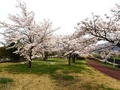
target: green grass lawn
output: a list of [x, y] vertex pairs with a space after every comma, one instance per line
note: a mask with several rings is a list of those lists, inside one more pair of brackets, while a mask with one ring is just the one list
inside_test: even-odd
[[120, 56], [113, 56], [112, 58], [117, 59], [115, 60], [120, 60]]
[[[28, 68], [27, 62], [23, 64], [18, 63], [20, 64], [10, 65], [4, 67], [6, 71], [10, 72], [8, 73], [12, 73], [16, 74], [14, 73], [18, 74], [20, 73], [27, 74], [25, 73], [29, 74], [33, 73], [31, 74], [38, 74], [42, 75], [44, 74], [48, 74], [53, 77], [58, 78], [56, 77], [61, 77], [66, 78], [66, 80], [70, 78], [71, 80], [73, 77], [67, 74], [74, 73], [82, 73], [82, 71], [88, 71], [89, 73], [90, 69], [84, 67], [84, 65], [88, 65], [87, 64], [84, 60], [80, 60], [75, 63], [72, 63], [71, 66], [68, 66], [67, 64], [67, 60], [59, 58], [52, 58], [48, 60], [47, 61], [35, 60], [32, 61], [32, 68]], [[56, 73], [60, 71], [62, 73]]]
[[[119, 89], [120, 82], [104, 75], [99, 72], [96, 71], [87, 64], [85, 60], [76, 60], [76, 62], [75, 63], [71, 63], [71, 66], [68, 66], [67, 61], [66, 59], [60, 58], [50, 58], [49, 60], [45, 61], [37, 60], [33, 60], [32, 63], [32, 68], [28, 68], [28, 62], [22, 63], [15, 63], [1, 66], [0, 68], [1, 72], [0, 73], [6, 75], [9, 79], [9, 76], [11, 76], [10, 78], [14, 79], [13, 80], [13, 85], [11, 83], [10, 86], [12, 89], [9, 90], [14, 90], [12, 87], [12, 85], [15, 89], [15, 84], [17, 87], [18, 80], [20, 83], [20, 81], [25, 79], [27, 80], [23, 82], [26, 83], [28, 83], [26, 82], [33, 84], [35, 84], [37, 82], [37, 84], [36, 88], [39, 84], [39, 79], [41, 77], [47, 78], [46, 75], [50, 78], [49, 79], [53, 81], [55, 85], [52, 85], [52, 88], [54, 87], [55, 89], [48, 89], [51, 90], [71, 90], [115, 90], [115, 89], [119, 90], [118, 87]], [[33, 80], [33, 77], [34, 75], [38, 75], [36, 77], [38, 81], [38, 82], [36, 80], [34, 83], [35, 78], [35, 76]], [[44, 88], [46, 88], [45, 84], [43, 83], [39, 86], [43, 85]], [[21, 85], [21, 88], [23, 84], [19, 83], [19, 88]], [[112, 86], [113, 83], [117, 85], [119, 86]], [[31, 83], [31, 80], [29, 81], [30, 78], [31, 79], [34, 81]], [[34, 89], [30, 89], [32, 90], [35, 90], [35, 85], [34, 85]], [[3, 86], [1, 86], [3, 89], [0, 90], [4, 90], [4, 89]], [[18, 78], [18, 77], [24, 77], [19, 79]], [[29, 90], [27, 89], [20, 89], [23, 90]], [[26, 86], [26, 88], [28, 88], [28, 84]], [[14, 77], [16, 77], [15, 81], [14, 78]], [[5, 84], [8, 86], [10, 85]], [[11, 75], [7, 75], [8, 74], [9, 74]], [[49, 87], [49, 84], [48, 85]]]

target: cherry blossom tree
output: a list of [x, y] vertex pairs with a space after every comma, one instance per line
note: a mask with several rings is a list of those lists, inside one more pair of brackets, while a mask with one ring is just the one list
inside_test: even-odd
[[120, 21], [120, 5], [118, 4], [117, 3], [113, 9], [111, 9], [111, 10], [113, 17], [115, 20], [116, 21]]
[[[40, 57], [42, 57], [42, 58], [44, 61], [48, 59], [49, 54], [50, 54], [54, 51], [55, 51], [56, 42], [56, 38], [54, 38], [54, 36], [55, 35], [51, 36], [46, 40], [40, 44], [39, 43], [38, 47], [35, 48], [37, 52], [37, 56]], [[40, 55], [41, 55], [42, 56], [40, 56]]]
[[[111, 15], [109, 15], [105, 14], [104, 17], [100, 17], [99, 15], [94, 15], [92, 12], [92, 18], [87, 18], [79, 23], [77, 25], [75, 28], [76, 30], [73, 36], [73, 38], [80, 38], [80, 41], [84, 42], [85, 41], [84, 45], [81, 43], [82, 46], [86, 46], [86, 49], [85, 47], [83, 52], [87, 53], [86, 52], [86, 50], [87, 52], [92, 50], [94, 50], [99, 48], [100, 50], [101, 48], [101, 56], [104, 57], [104, 58], [105, 63], [107, 60], [112, 54], [114, 52], [113, 49], [115, 46], [120, 47], [120, 21], [119, 23], [120, 19], [120, 5], [116, 4], [115, 9], [114, 7], [111, 11]], [[105, 41], [109, 42], [109, 45], [104, 45], [104, 47], [97, 46], [97, 42], [99, 41]], [[87, 43], [84, 37], [87, 37]], [[89, 45], [87, 46], [85, 45]], [[88, 47], [92, 47], [90, 48]], [[88, 50], [88, 51], [87, 51], [87, 48]], [[84, 40], [81, 40], [82, 39]], [[90, 50], [89, 49], [92, 49]]]
[[98, 38], [98, 41], [102, 40], [107, 41], [116, 45], [119, 47], [120, 47], [120, 22], [119, 24], [120, 16], [120, 5], [116, 4], [116, 6], [113, 10], [112, 8], [112, 14], [113, 12], [112, 16], [108, 16], [106, 13], [104, 18], [102, 18], [98, 15], [96, 15], [92, 14], [92, 18], [87, 18], [83, 21], [77, 24], [77, 27], [74, 27], [78, 30], [76, 31], [77, 33], [77, 37], [81, 36], [82, 35], [90, 35], [96, 38], [97, 40]]
[[96, 38], [90, 37], [92, 38], [84, 37], [80, 36], [82, 37], [76, 37], [76, 31], [73, 35], [69, 35], [63, 36], [59, 39], [61, 40], [58, 40], [61, 48], [60, 48], [62, 52], [64, 55], [65, 56], [66, 56], [68, 60], [68, 64], [70, 67], [71, 61], [72, 58], [72, 62], [74, 63], [77, 55], [80, 54], [87, 54], [93, 50], [94, 49], [93, 44], [94, 41], [95, 43]]
[[66, 35], [68, 36], [64, 36], [62, 39], [62, 42], [61, 42], [63, 49], [65, 57], [66, 55], [68, 60], [68, 64], [70, 67], [71, 63], [71, 58], [73, 51], [74, 53], [74, 48], [73, 50], [71, 43], [72, 45], [71, 39], [70, 41], [70, 36]]
[[[115, 45], [114, 45], [111, 43], [107, 43], [109, 42], [102, 44], [100, 44], [95, 46], [95, 50], [99, 50], [100, 55], [103, 60], [99, 60], [106, 63], [112, 63], [108, 61], [108, 59], [115, 56], [119, 56], [120, 54], [119, 50], [117, 50], [113, 49], [117, 46]], [[114, 58], [113, 65], [115, 65], [115, 60]]]
[[20, 55], [25, 57], [29, 62], [29, 67], [31, 67], [32, 59], [39, 55], [38, 52], [42, 52], [43, 48], [45, 48], [45, 44], [47, 41], [48, 43], [51, 38], [53, 32], [57, 30], [58, 29], [53, 29], [52, 26], [52, 22], [49, 21], [51, 20], [44, 20], [43, 22], [37, 23], [35, 21], [34, 17], [34, 13], [32, 10], [31, 12], [27, 11], [26, 6], [26, 4], [24, 2], [18, 1], [18, 5], [16, 7], [21, 9], [21, 14], [17, 14], [15, 15], [9, 14], [9, 20], [12, 22], [9, 24], [5, 22], [1, 22], [0, 20], [0, 28], [4, 28], [5, 30], [5, 32], [1, 34], [4, 35], [6, 42], [9, 44], [13, 43], [14, 45], [11, 47], [8, 48], [14, 48], [14, 47], [18, 49], [13, 53], [19, 53]]

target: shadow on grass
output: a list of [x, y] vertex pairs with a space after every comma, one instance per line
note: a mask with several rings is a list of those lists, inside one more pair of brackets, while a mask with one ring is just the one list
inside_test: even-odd
[[9, 78], [0, 78], [0, 84], [7, 84], [5, 83], [13, 82], [13, 79]]
[[[32, 68], [28, 68], [27, 65], [28, 67], [27, 63], [23, 64], [18, 63], [20, 64], [10, 65], [4, 67], [6, 71], [8, 71], [10, 73], [14, 73], [18, 74], [16, 73], [31, 74], [29, 73], [36, 74], [41, 74], [39, 75], [43, 74], [47, 74], [53, 77], [58, 78], [56, 77], [60, 78], [60, 77], [66, 80], [72, 80], [73, 78], [73, 77], [68, 75], [68, 74], [73, 73], [82, 73], [82, 71], [88, 71], [88, 70], [85, 65], [87, 65], [85, 61], [81, 60], [83, 61], [78, 60], [80, 61], [76, 61], [76, 63], [72, 64], [70, 65], [72, 66], [67, 66], [69, 65], [65, 64], [65, 62], [64, 58], [61, 62], [61, 60], [53, 60], [51, 59], [47, 61], [40, 61], [36, 60], [38, 61], [33, 61], [32, 64]], [[60, 71], [60, 74], [57, 72]]]
[[4, 67], [6, 70], [7, 71], [10, 73], [26, 73], [41, 74], [51, 74], [49, 75], [54, 74], [55, 74], [57, 70], [61, 70], [62, 72], [66, 74], [73, 73], [81, 73], [81, 71], [85, 70], [89, 70], [87, 69], [83, 66], [82, 65], [80, 66], [73, 65], [69, 66], [65, 64], [57, 64], [53, 65], [47, 64], [39, 64], [33, 63], [32, 68], [28, 68], [27, 66], [29, 66], [27, 64], [23, 64], [9, 65]]

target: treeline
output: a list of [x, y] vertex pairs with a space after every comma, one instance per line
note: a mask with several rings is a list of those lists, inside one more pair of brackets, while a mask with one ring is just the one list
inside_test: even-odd
[[16, 49], [16, 48], [7, 49], [7, 48], [3, 46], [4, 47], [0, 47], [0, 62], [7, 62], [5, 61], [17, 62], [25, 60], [23, 57], [18, 54], [12, 53], [17, 50]]

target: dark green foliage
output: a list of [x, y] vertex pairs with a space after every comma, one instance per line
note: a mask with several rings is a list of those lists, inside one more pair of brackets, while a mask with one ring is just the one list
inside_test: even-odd
[[13, 53], [18, 49], [16, 48], [9, 48], [10, 47], [11, 47], [15, 44], [13, 43], [12, 43], [5, 48], [8, 48], [10, 49], [7, 49], [8, 54], [10, 59], [10, 61], [16, 62], [22, 60], [23, 60], [25, 59], [18, 54]]
[[9, 57], [9, 55], [6, 49], [4, 48], [6, 47], [0, 47], [0, 60], [5, 59], [7, 57]]
[[16, 62], [22, 60], [26, 60], [18, 54], [12, 53], [18, 49], [14, 48], [6, 49], [11, 46], [13, 46], [11, 45], [13, 44], [9, 45], [6, 47], [0, 47], [0, 61], [4, 61], [2, 62], [7, 61], [11, 61]]
[[13, 82], [13, 79], [9, 78], [0, 78], [0, 84], [5, 84], [9, 82]]
[[79, 60], [85, 60], [85, 57], [78, 55], [77, 58]]
[[86, 57], [88, 60], [92, 60], [99, 61], [99, 58], [94, 57], [93, 55], [90, 55]]

